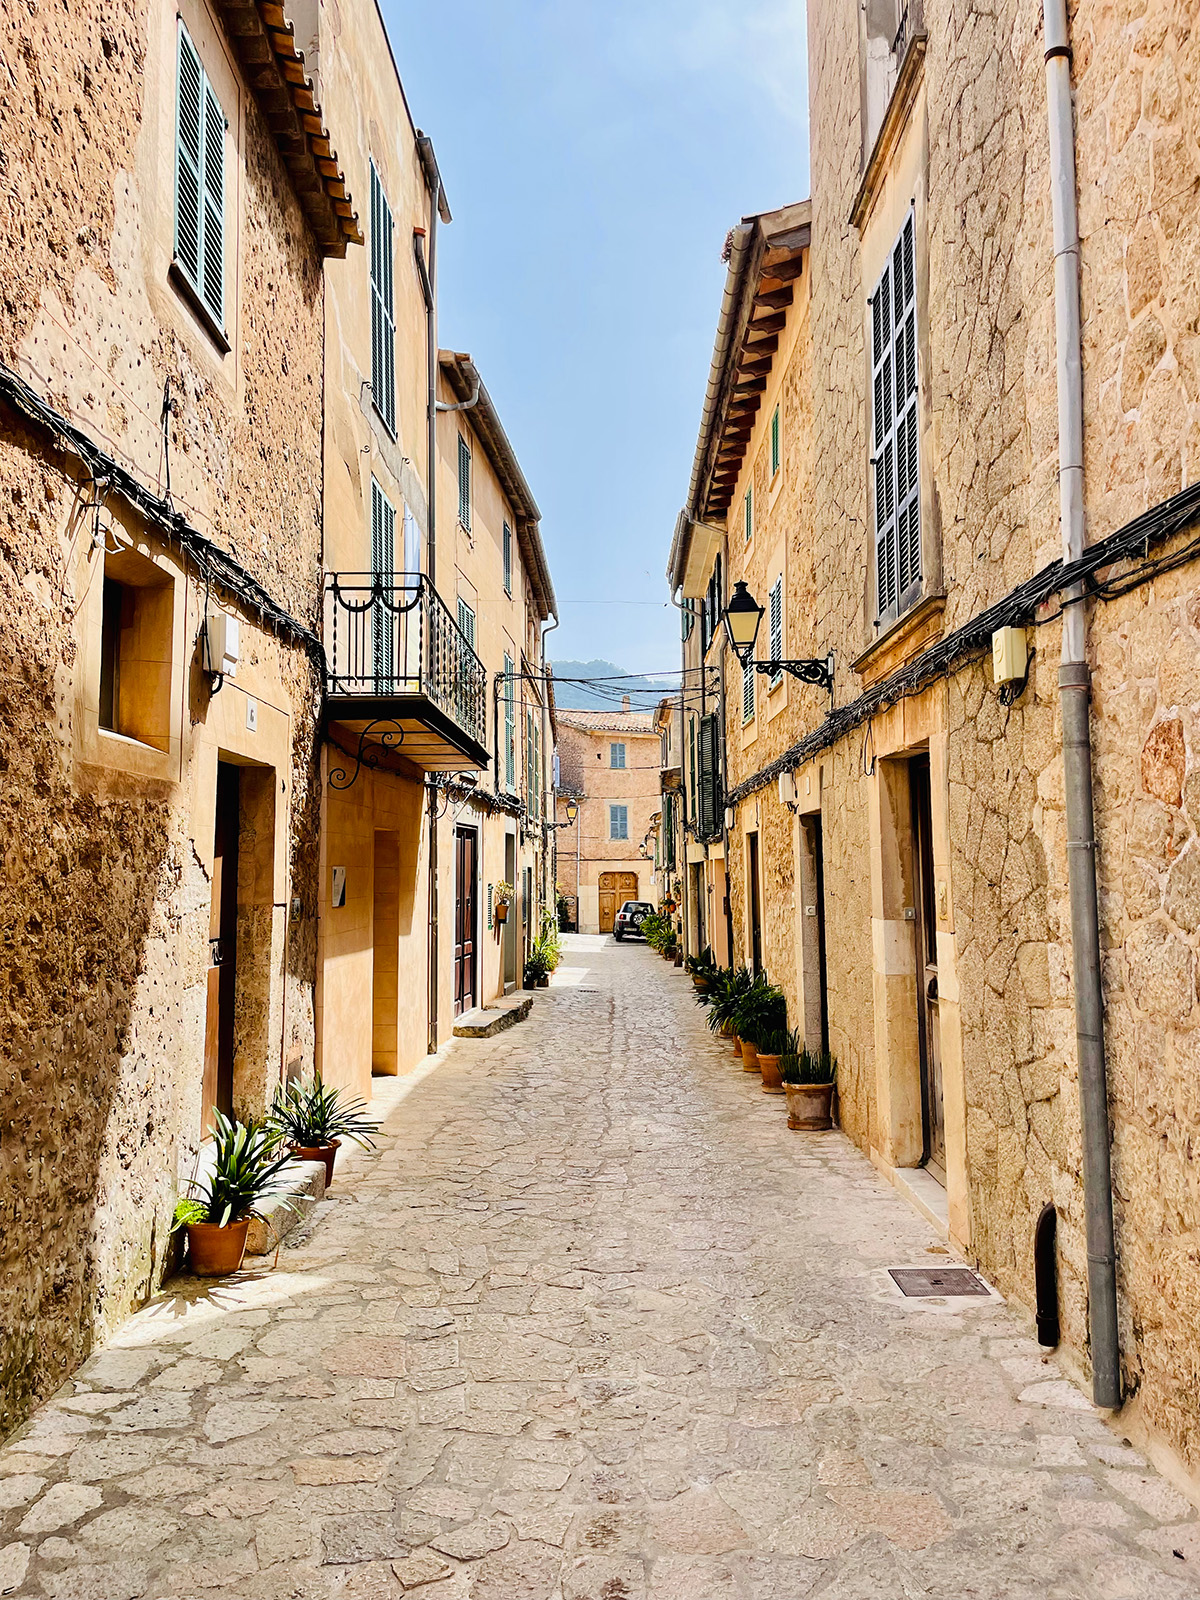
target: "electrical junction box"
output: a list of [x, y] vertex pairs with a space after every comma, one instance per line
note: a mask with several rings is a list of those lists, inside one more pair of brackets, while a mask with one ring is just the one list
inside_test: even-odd
[[213, 612], [207, 618], [205, 624], [205, 669], [208, 673], [235, 676], [240, 657], [240, 626], [238, 618], [222, 612]]
[[786, 771], [779, 774], [778, 779], [778, 794], [779, 802], [784, 805], [790, 805], [796, 803], [797, 796], [794, 772]]
[[992, 634], [993, 664], [993, 681], [998, 685], [1021, 680], [1025, 677], [1028, 661], [1028, 651], [1026, 629], [1017, 627], [1003, 627]]

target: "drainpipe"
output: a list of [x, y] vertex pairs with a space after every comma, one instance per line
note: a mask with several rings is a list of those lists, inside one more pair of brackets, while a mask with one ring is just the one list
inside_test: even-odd
[[[1089, 1291], [1089, 1327], [1095, 1404], [1114, 1409], [1121, 1401], [1108, 1098], [1105, 1064], [1089, 713], [1090, 674], [1086, 659], [1083, 588], [1080, 584], [1067, 591], [1063, 614], [1062, 658], [1059, 676], [1063, 729], [1064, 780]], [[1061, 521], [1064, 563], [1079, 559], [1084, 549], [1082, 374], [1079, 281], [1080, 271], [1069, 35], [1065, 0], [1044, 0], [1045, 65], [1049, 132], [1054, 250]]]

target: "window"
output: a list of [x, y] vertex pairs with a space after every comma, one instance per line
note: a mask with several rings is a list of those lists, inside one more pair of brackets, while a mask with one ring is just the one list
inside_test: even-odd
[[777, 404], [772, 415], [770, 430], [770, 467], [772, 479], [779, 469], [781, 464], [780, 413], [780, 408]]
[[512, 532], [507, 520], [503, 525], [503, 580], [505, 594], [512, 597]]
[[465, 531], [471, 532], [471, 451], [466, 437], [460, 432], [458, 436], [458, 521]]
[[921, 575], [917, 438], [917, 384], [914, 219], [910, 211], [872, 298], [872, 380], [877, 606], [879, 618], [894, 617], [911, 605], [919, 593]]
[[755, 715], [755, 667], [751, 660], [743, 665], [742, 674], [742, 719], [744, 724], [752, 720]]
[[173, 581], [150, 561], [131, 550], [105, 559], [103, 571], [99, 698], [99, 727], [164, 751], [170, 748]]
[[628, 840], [628, 807], [623, 804], [609, 804], [609, 840]]
[[457, 604], [459, 630], [473, 650], [475, 646], [476, 632], [476, 613], [464, 599], [459, 597]]
[[[772, 586], [769, 595], [769, 646], [770, 660], [778, 662], [783, 658], [784, 649], [783, 638], [783, 606], [782, 575], [779, 575]], [[777, 686], [782, 678], [782, 668], [777, 668], [770, 678], [771, 687]]]
[[681, 639], [685, 642], [690, 638], [694, 625], [695, 615], [692, 600], [685, 599], [681, 604]]
[[705, 596], [701, 604], [701, 655], [704, 656], [719, 627], [723, 601], [721, 558], [718, 554], [715, 560], [714, 565]]
[[372, 393], [376, 411], [391, 435], [395, 437], [395, 330], [393, 264], [394, 260], [393, 219], [374, 160], [370, 164], [370, 284], [372, 363]]
[[744, 536], [747, 543], [751, 540], [753, 533], [753, 488], [747, 490], [744, 499]]
[[178, 37], [177, 121], [176, 128], [174, 264], [221, 331], [224, 327], [224, 142], [226, 125], [224, 115], [189, 35], [181, 22]]
[[622, 742], [610, 743], [610, 769], [624, 769], [626, 765], [626, 745]]
[[690, 778], [689, 787], [690, 793], [689, 815], [694, 824], [697, 818], [697, 787], [696, 783], [697, 761], [696, 720], [694, 716], [689, 716], [689, 756]]
[[506, 653], [503, 657], [505, 721], [505, 784], [509, 792], [515, 791], [516, 783], [516, 736], [514, 663], [512, 658]]
[[701, 838], [713, 838], [720, 832], [721, 796], [721, 785], [719, 765], [719, 744], [718, 719], [715, 713], [700, 718], [699, 735], [699, 779], [698, 832]]
[[396, 620], [390, 610], [395, 582], [394, 565], [395, 509], [376, 479], [371, 477], [371, 556], [374, 594], [372, 600], [372, 624], [376, 693], [389, 692], [393, 685], [395, 669], [394, 631]]

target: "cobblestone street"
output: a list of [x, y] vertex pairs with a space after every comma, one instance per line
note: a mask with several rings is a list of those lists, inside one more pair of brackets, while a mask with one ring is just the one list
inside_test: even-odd
[[414, 1591], [423, 1600], [893, 1600], [1174, 1600], [1200, 1593], [1200, 1531], [1189, 1503], [1126, 1447], [997, 1300], [904, 1301], [885, 1269], [947, 1262], [934, 1233], [841, 1136], [789, 1133], [782, 1108], [706, 1033], [688, 981], [642, 947], [568, 938], [564, 965], [527, 1022], [489, 1040], [455, 1041], [424, 1076], [380, 1084], [388, 1119], [378, 1152], [346, 1161], [327, 1203], [272, 1264], [225, 1283], [178, 1279], [0, 1452], [0, 1592], [67, 1600], [175, 1600], [226, 1593], [242, 1600], [382, 1600]]

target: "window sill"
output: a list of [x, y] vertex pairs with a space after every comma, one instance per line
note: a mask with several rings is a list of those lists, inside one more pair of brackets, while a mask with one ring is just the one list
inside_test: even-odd
[[886, 171], [904, 128], [922, 80], [927, 36], [924, 31], [914, 34], [907, 45], [892, 94], [887, 107], [850, 214], [850, 224], [861, 233], [881, 189]]
[[850, 665], [861, 678], [863, 688], [867, 688], [884, 678], [925, 649], [941, 635], [946, 596], [940, 593], [924, 597], [897, 618], [890, 619], [881, 635]]
[[226, 332], [214, 317], [174, 257], [168, 267], [168, 276], [177, 292], [200, 322], [204, 330], [223, 356], [228, 354], [232, 347]]

